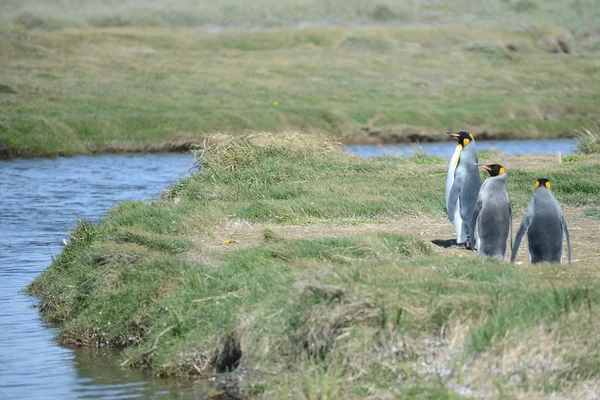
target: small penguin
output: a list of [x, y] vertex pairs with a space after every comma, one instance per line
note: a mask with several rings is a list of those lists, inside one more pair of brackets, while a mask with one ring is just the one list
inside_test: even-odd
[[548, 179], [541, 178], [536, 181], [534, 194], [532, 199], [528, 206], [527, 210], [516, 236], [512, 250], [511, 263], [515, 261], [517, 254], [523, 235], [527, 232], [529, 258], [531, 263], [545, 262], [562, 263], [563, 231], [566, 237], [568, 254], [568, 262], [571, 263], [571, 251], [570, 236], [564, 215], [558, 202], [550, 191], [551, 185]]
[[478, 168], [478, 163], [473, 134], [464, 131], [457, 133], [448, 132], [458, 143], [450, 162], [448, 172], [446, 184], [446, 203], [448, 216], [454, 227], [456, 234], [457, 246], [465, 245], [467, 238], [471, 213], [475, 205], [481, 184], [481, 180]]
[[488, 171], [490, 176], [484, 182], [480, 189], [477, 200], [470, 221], [470, 231], [473, 236], [474, 242], [471, 246], [477, 249], [478, 255], [487, 256], [500, 260], [504, 260], [507, 244], [507, 240], [510, 234], [512, 243], [512, 213], [509, 199], [506, 189], [506, 183], [507, 177], [505, 168], [497, 164], [479, 166]]

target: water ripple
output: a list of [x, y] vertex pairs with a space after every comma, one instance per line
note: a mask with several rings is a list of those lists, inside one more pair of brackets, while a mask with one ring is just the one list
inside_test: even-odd
[[18, 159], [0, 162], [0, 226], [2, 230], [0, 237], [0, 399], [6, 399], [149, 398], [185, 398], [188, 390], [179, 386], [173, 391], [171, 383], [146, 375], [139, 371], [121, 370], [116, 357], [91, 351], [75, 351], [57, 346], [54, 340], [56, 331], [40, 320], [37, 309], [33, 308], [37, 299], [23, 295], [22, 290], [49, 265], [52, 258], [60, 254], [63, 239], [79, 218], [96, 221], [118, 200], [145, 200], [156, 198], [163, 189], [189, 172], [193, 165], [192, 155], [107, 155], [49, 159]]

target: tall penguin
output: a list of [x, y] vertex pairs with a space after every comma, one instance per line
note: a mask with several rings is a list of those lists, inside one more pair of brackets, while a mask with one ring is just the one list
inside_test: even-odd
[[470, 230], [474, 243], [471, 245], [477, 249], [478, 255], [487, 256], [500, 260], [504, 260], [507, 244], [507, 240], [510, 234], [512, 243], [512, 213], [509, 199], [506, 189], [506, 184], [507, 176], [505, 168], [497, 164], [479, 166], [488, 171], [490, 176], [484, 182], [480, 189], [476, 203], [470, 221]]
[[468, 233], [470, 218], [473, 209], [477, 200], [478, 193], [481, 186], [481, 180], [477, 164], [478, 163], [473, 134], [463, 131], [458, 133], [448, 132], [458, 142], [450, 162], [448, 172], [446, 184], [446, 203], [448, 216], [454, 227], [456, 234], [457, 245], [465, 245]]
[[545, 262], [562, 263], [563, 231], [566, 237], [568, 253], [568, 262], [571, 263], [571, 250], [570, 237], [565, 218], [558, 202], [550, 191], [551, 185], [548, 179], [541, 178], [536, 181], [534, 194], [516, 236], [512, 250], [511, 262], [515, 261], [521, 241], [525, 233], [527, 233], [529, 257], [531, 263]]

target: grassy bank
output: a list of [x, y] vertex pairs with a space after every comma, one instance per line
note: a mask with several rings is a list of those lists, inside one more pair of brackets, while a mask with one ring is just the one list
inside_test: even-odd
[[234, 0], [221, 0], [209, 2], [186, 0], [174, 0], [167, 3], [138, 0], [105, 0], [100, 3], [93, 0], [4, 0], [0, 6], [0, 23], [39, 29], [80, 28], [118, 26], [173, 27], [250, 28], [347, 25], [384, 25], [413, 24], [432, 25], [461, 24], [477, 21], [487, 25], [504, 26], [509, 23], [511, 27], [520, 28], [536, 25], [549, 25], [562, 26], [577, 32], [596, 28], [600, 12], [594, 0], [573, 0], [569, 1], [553, 0], [510, 0], [504, 1], [486, 0], [475, 3], [467, 0], [442, 0], [433, 2], [421, 0], [381, 0], [367, 3], [360, 0], [265, 0], [251, 3]]
[[0, 31], [0, 155], [48, 156], [102, 152], [187, 150], [211, 132], [240, 133], [248, 129], [278, 132], [292, 130], [328, 131], [347, 143], [383, 143], [443, 140], [448, 129], [469, 129], [482, 138], [526, 138], [574, 136], [574, 129], [593, 126], [593, 120], [598, 120], [600, 36], [595, 32], [580, 34], [552, 24], [519, 30], [514, 27], [490, 27], [477, 24], [403, 27], [279, 29], [209, 33], [200, 29], [117, 27], [49, 31], [17, 28]]
[[159, 201], [121, 203], [96, 225], [81, 222], [71, 234], [71, 242], [28, 291], [41, 298], [40, 308], [47, 319], [63, 324], [59, 337], [64, 344], [122, 347], [124, 366], [150, 368], [163, 375], [197, 376], [230, 370], [228, 387], [244, 397], [339, 398], [534, 398], [557, 392], [571, 397], [594, 393], [600, 378], [598, 315], [597, 215], [600, 186], [597, 179], [598, 159], [582, 156], [557, 164], [494, 155], [510, 171], [508, 189], [516, 215], [522, 215], [539, 175], [550, 178], [555, 194], [567, 212], [574, 249], [573, 266], [506, 264], [479, 258], [467, 251], [434, 246], [432, 241], [452, 238], [452, 230], [444, 215], [445, 161], [430, 158], [362, 160], [341, 152], [332, 141], [292, 134], [256, 135], [245, 137], [218, 136], [208, 141], [199, 156], [204, 170], [174, 185]]

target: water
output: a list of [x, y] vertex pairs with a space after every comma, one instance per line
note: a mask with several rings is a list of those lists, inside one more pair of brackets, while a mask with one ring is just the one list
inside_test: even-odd
[[82, 156], [67, 158], [0, 161], [0, 399], [147, 398], [193, 398], [191, 384], [181, 384], [151, 377], [139, 371], [120, 369], [116, 357], [85, 350], [74, 351], [57, 346], [53, 339], [57, 331], [40, 320], [37, 309], [32, 307], [37, 301], [20, 292], [44, 270], [61, 250], [62, 240], [77, 220], [77, 216], [87, 220], [97, 221], [118, 200], [147, 200], [156, 196], [166, 187], [188, 173], [193, 166], [192, 155], [128, 155]]
[[[563, 155], [569, 155], [574, 153], [576, 149], [576, 139], [549, 139], [547, 140], [502, 140], [476, 141], [477, 151], [487, 150], [496, 150], [508, 155], [531, 154], [555, 154], [558, 150]], [[415, 152], [422, 151], [431, 156], [450, 158], [454, 152], [455, 146], [455, 142], [448, 141], [444, 142], [424, 143], [419, 145], [413, 144], [385, 145], [380, 146], [374, 145], [354, 145], [346, 146], [347, 151], [362, 157], [373, 157], [386, 155], [395, 156], [412, 156]]]

